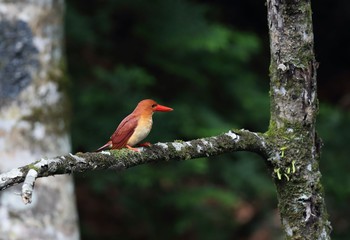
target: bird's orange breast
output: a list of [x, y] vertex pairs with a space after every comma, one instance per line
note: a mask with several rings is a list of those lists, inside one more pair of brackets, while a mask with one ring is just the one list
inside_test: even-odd
[[131, 136], [127, 142], [127, 145], [132, 146], [134, 146], [147, 137], [151, 130], [153, 121], [152, 120], [152, 116], [145, 116], [147, 117], [141, 116], [138, 122], [137, 126], [134, 131], [134, 132]]

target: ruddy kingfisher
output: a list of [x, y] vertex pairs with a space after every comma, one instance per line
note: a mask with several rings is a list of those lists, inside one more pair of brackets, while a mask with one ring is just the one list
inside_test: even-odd
[[[153, 122], [152, 117], [154, 112], [158, 111], [161, 112], [168, 112], [173, 110], [173, 109], [159, 104], [151, 99], [146, 99], [139, 102], [134, 111], [122, 120], [108, 142], [97, 150], [98, 151], [109, 149], [116, 149], [127, 148], [138, 152], [138, 148], [132, 148], [139, 143], [145, 138], [147, 137], [151, 130]], [[147, 143], [146, 146], [151, 144]]]

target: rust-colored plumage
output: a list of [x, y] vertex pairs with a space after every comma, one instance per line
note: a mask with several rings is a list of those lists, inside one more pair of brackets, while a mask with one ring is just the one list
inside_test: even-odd
[[118, 149], [126, 147], [135, 151], [138, 149], [132, 148], [134, 146], [144, 139], [149, 133], [152, 127], [152, 116], [155, 111], [159, 111], [164, 112], [172, 111], [174, 109], [164, 106], [160, 105], [153, 100], [149, 99], [146, 99], [139, 102], [137, 106], [131, 114], [124, 118], [115, 131], [108, 142], [96, 151], [100, 151], [106, 149]]

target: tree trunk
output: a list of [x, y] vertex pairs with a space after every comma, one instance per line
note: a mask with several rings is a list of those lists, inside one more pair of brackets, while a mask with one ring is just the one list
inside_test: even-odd
[[282, 223], [287, 239], [330, 239], [330, 225], [325, 205], [323, 189], [320, 180], [321, 175], [319, 170], [320, 150], [321, 141], [317, 136], [315, 129], [315, 123], [318, 106], [316, 83], [316, 74], [317, 64], [315, 60], [314, 53], [311, 4], [309, 0], [267, 0], [271, 56], [270, 74], [271, 80], [270, 88], [271, 100], [271, 114], [270, 127], [267, 134], [274, 146], [270, 159], [275, 177], [275, 183], [277, 187], [279, 207]]
[[[2, 172], [34, 161], [44, 156], [50, 156], [70, 152], [70, 142], [67, 125], [67, 99], [64, 90], [67, 84], [64, 75], [64, 61], [62, 56], [63, 16], [64, 4], [63, 0], [42, 0], [36, 1], [24, 0], [0, 1], [0, 143], [0, 168]], [[41, 179], [36, 182], [32, 205], [24, 205], [17, 193], [21, 191], [18, 187], [2, 191], [0, 197], [0, 239], [79, 239], [79, 233], [77, 225], [77, 214], [75, 204], [73, 182], [71, 176], [66, 175]]]

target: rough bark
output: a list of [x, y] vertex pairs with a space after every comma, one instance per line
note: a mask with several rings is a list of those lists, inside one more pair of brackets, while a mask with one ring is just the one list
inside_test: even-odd
[[[310, 0], [267, 0], [271, 56], [270, 73], [271, 117], [269, 130], [267, 134], [270, 143], [274, 145], [274, 149], [270, 154], [270, 165], [275, 175], [274, 179], [277, 188], [280, 216], [287, 239], [330, 239], [330, 224], [327, 218], [323, 189], [320, 180], [321, 174], [319, 170], [320, 150], [320, 143], [315, 130], [316, 117], [318, 106], [316, 87], [316, 73], [317, 65], [314, 55], [314, 46], [312, 24], [312, 14]], [[294, 173], [290, 174], [292, 168]]]
[[[0, 4], [0, 116], [0, 168], [2, 172], [34, 161], [42, 156], [59, 155], [70, 151], [70, 142], [67, 127], [67, 101], [63, 90], [65, 86], [62, 52], [62, 47], [63, 26], [62, 22], [63, 12], [63, 0], [40, 0], [36, 1], [24, 0], [0, 1]], [[78, 239], [79, 236], [72, 178], [67, 175], [54, 178], [46, 178], [36, 182], [36, 191], [31, 205], [24, 205], [18, 197], [19, 187], [0, 192], [0, 239]], [[30, 188], [30, 177], [24, 188]]]

